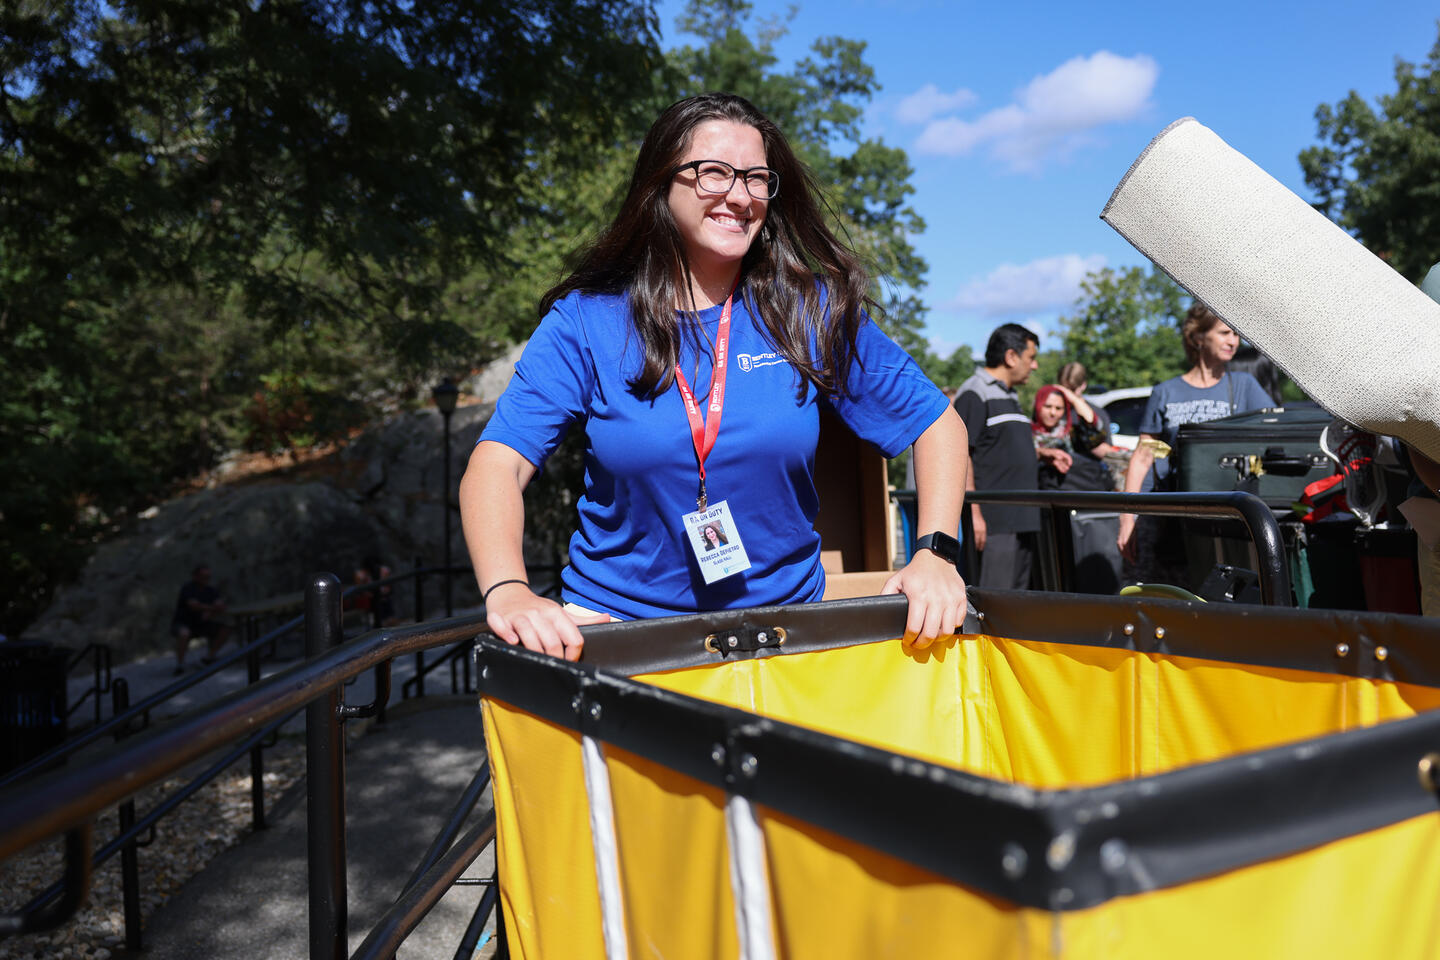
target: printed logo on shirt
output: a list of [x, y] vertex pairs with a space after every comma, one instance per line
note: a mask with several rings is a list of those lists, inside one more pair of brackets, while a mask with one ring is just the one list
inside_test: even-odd
[[736, 355], [739, 367], [742, 372], [751, 372], [753, 368], [781, 364], [786, 362], [784, 357], [774, 352], [767, 353], [757, 354], [740, 353]]
[[1165, 421], [1170, 427], [1193, 423], [1201, 423], [1230, 416], [1230, 403], [1224, 400], [1202, 399], [1194, 399], [1166, 403]]

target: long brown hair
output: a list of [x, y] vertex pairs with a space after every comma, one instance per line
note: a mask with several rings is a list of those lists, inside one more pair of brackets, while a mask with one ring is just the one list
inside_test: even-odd
[[[802, 396], [808, 382], [827, 395], [845, 390], [862, 310], [872, 305], [866, 293], [868, 281], [856, 255], [837, 240], [825, 223], [816, 200], [818, 187], [777, 126], [744, 97], [714, 93], [679, 100], [660, 114], [641, 144], [625, 199], [614, 221], [580, 252], [573, 273], [545, 294], [539, 305], [542, 318], [558, 300], [573, 291], [628, 293], [632, 323], [644, 349], [644, 367], [627, 385], [639, 397], [655, 397], [669, 388], [681, 348], [682, 324], [676, 321], [676, 306], [690, 301], [688, 257], [668, 203], [669, 186], [697, 125], [711, 120], [730, 121], [753, 127], [761, 134], [768, 166], [779, 174], [780, 193], [770, 201], [765, 222], [741, 263], [745, 303], [760, 320], [768, 340], [803, 376], [798, 388]], [[704, 343], [690, 310], [683, 327], [697, 344]], [[818, 345], [818, 356], [812, 357], [811, 338]]]

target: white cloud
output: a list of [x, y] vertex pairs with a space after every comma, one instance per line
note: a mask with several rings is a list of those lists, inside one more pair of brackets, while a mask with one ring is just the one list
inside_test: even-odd
[[1105, 266], [1106, 258], [1099, 254], [1084, 256], [1070, 252], [1059, 256], [1044, 258], [1020, 265], [1002, 264], [984, 277], [970, 281], [942, 307], [997, 318], [1032, 314], [1071, 307], [1080, 295], [1080, 285], [1086, 275]]
[[895, 108], [896, 119], [905, 124], [917, 124], [924, 123], [937, 116], [966, 108], [978, 100], [978, 96], [972, 90], [961, 88], [951, 93], [944, 93], [933, 84], [927, 83], [918, 90], [902, 99]]
[[1046, 320], [1031, 317], [1018, 322], [1032, 331], [1042, 340], [1050, 336], [1053, 332], [1048, 328]]
[[954, 339], [955, 333], [947, 331], [946, 335], [937, 335], [927, 338], [927, 344], [932, 353], [939, 357], [948, 358], [956, 351], [963, 348], [968, 351], [970, 356], [978, 362], [983, 360], [983, 347], [979, 348]]
[[1050, 156], [1065, 156], [1093, 138], [1092, 131], [1109, 124], [1131, 121], [1147, 108], [1159, 73], [1158, 64], [1149, 56], [1122, 57], [1103, 50], [1090, 56], [1073, 58], [1049, 73], [1035, 78], [1015, 94], [1015, 102], [985, 113], [973, 121], [950, 116], [930, 121], [916, 142], [917, 152], [953, 156], [964, 155], [983, 145], [1016, 171], [1036, 170]]

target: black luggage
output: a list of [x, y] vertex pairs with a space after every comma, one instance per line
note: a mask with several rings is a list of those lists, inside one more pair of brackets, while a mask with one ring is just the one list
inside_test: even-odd
[[1300, 499], [1306, 486], [1338, 472], [1338, 466], [1321, 451], [1320, 437], [1333, 416], [1317, 406], [1300, 406], [1253, 411], [1202, 423], [1181, 425], [1170, 457], [1178, 491], [1218, 491], [1245, 490], [1256, 494], [1274, 509], [1287, 510]]

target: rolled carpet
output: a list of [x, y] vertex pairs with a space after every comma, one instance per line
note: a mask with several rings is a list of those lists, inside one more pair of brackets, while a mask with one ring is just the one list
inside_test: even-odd
[[1167, 126], [1137, 158], [1100, 214], [1106, 223], [1259, 348], [1328, 411], [1365, 430], [1398, 437], [1433, 459], [1440, 459], [1440, 306], [1328, 219], [1195, 119], [1186, 117]]

